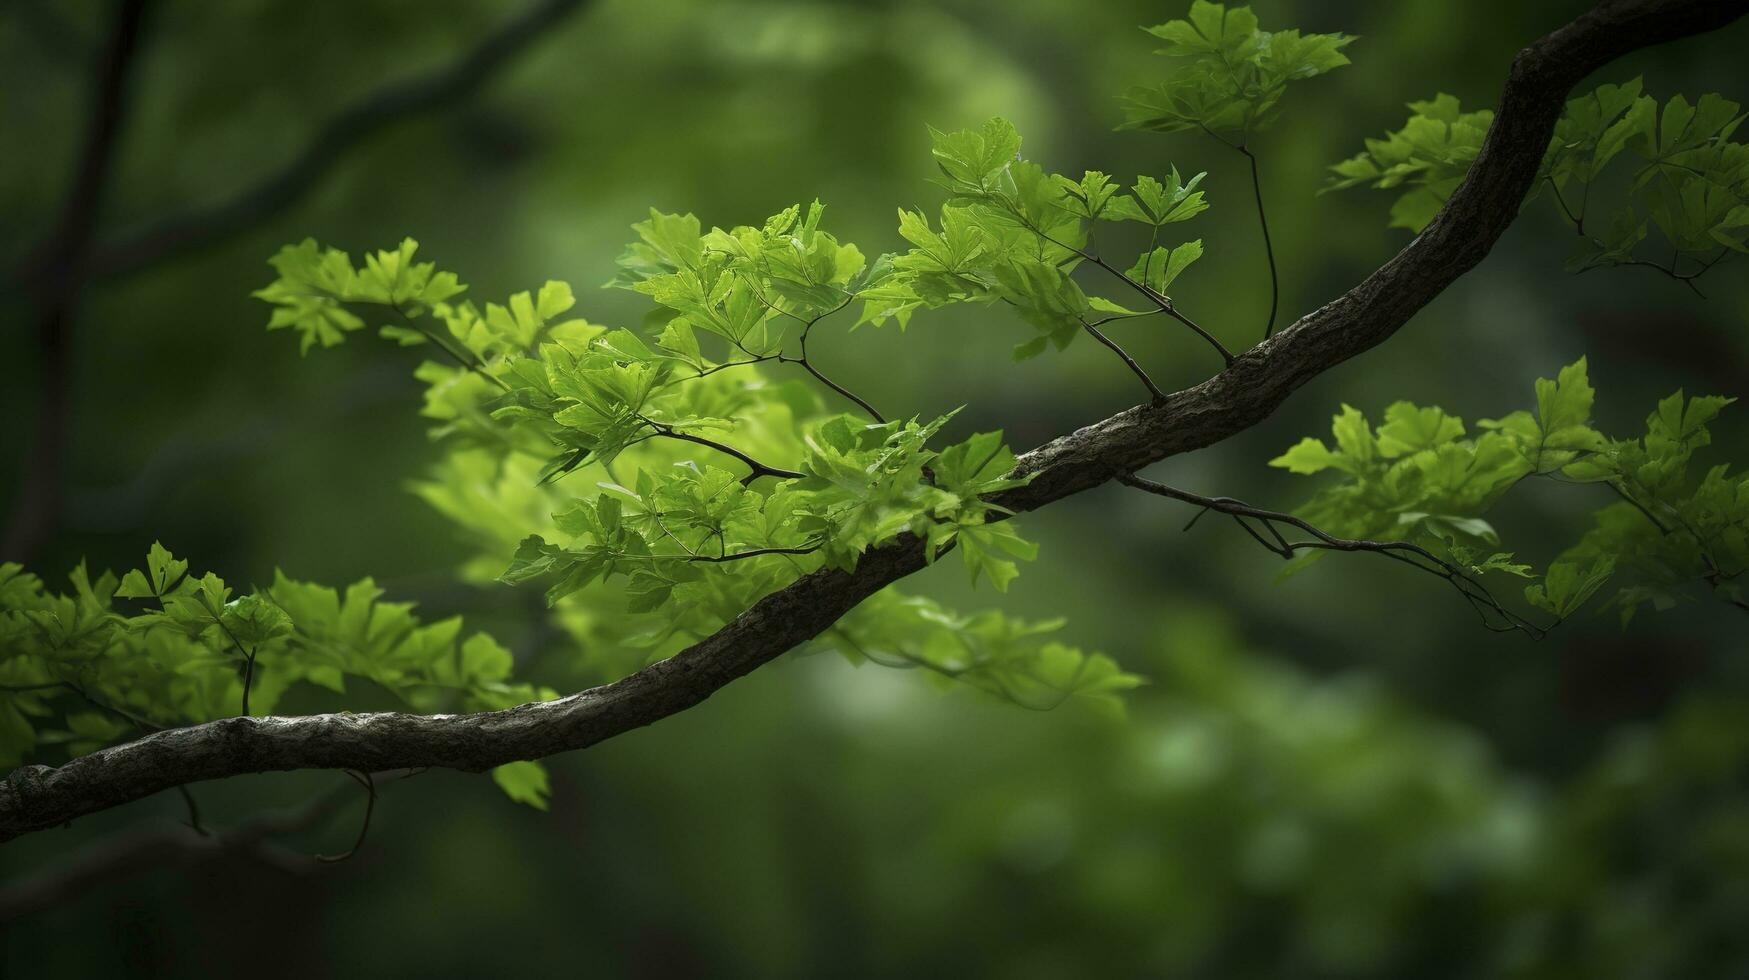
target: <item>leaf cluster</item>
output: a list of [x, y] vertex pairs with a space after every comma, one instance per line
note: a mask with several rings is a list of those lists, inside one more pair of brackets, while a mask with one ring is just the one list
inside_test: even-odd
[[[1644, 437], [1613, 439], [1592, 426], [1595, 394], [1583, 359], [1536, 383], [1536, 408], [1480, 422], [1476, 434], [1443, 409], [1399, 402], [1389, 406], [1376, 428], [1357, 410], [1346, 405], [1332, 423], [1333, 445], [1309, 436], [1270, 463], [1298, 474], [1341, 473], [1342, 481], [1321, 491], [1295, 513], [1332, 533], [1353, 538], [1387, 537], [1412, 541], [1477, 574], [1502, 573], [1536, 580], [1525, 589], [1528, 603], [1562, 620], [1573, 614], [1607, 584], [1616, 583], [1606, 605], [1620, 610], [1624, 623], [1644, 604], [1666, 610], [1702, 591], [1731, 604], [1744, 604], [1738, 579], [1749, 564], [1749, 477], [1717, 465], [1698, 477], [1690, 469], [1694, 452], [1710, 443], [1709, 425], [1732, 399], [1672, 394], [1648, 417]], [[1498, 550], [1501, 538], [1485, 516], [1508, 491], [1529, 477], [1573, 485], [1593, 484], [1612, 492], [1615, 501], [1593, 511], [1594, 527], [1538, 574], [1511, 552]]]
[[[934, 224], [923, 211], [899, 210], [899, 233], [913, 246], [906, 253], [883, 257], [875, 267], [886, 271], [858, 294], [864, 305], [862, 321], [879, 325], [891, 319], [904, 326], [917, 308], [935, 309], [958, 303], [1005, 304], [1036, 329], [1038, 336], [1014, 348], [1016, 360], [1035, 356], [1052, 346], [1063, 349], [1094, 322], [1151, 315], [1169, 308], [1175, 280], [1204, 252], [1200, 239], [1166, 247], [1158, 241], [1164, 227], [1193, 218], [1207, 209], [1199, 173], [1187, 180], [1173, 167], [1161, 178], [1141, 175], [1127, 190], [1102, 171], [1087, 171], [1079, 178], [1050, 173], [1020, 156], [1021, 137], [1010, 122], [995, 117], [976, 130], [932, 131], [933, 154], [949, 197]], [[1095, 225], [1133, 222], [1149, 229], [1149, 243], [1123, 271], [1096, 253]], [[1116, 283], [1142, 296], [1144, 309], [1136, 310], [1085, 290], [1072, 273], [1084, 263], [1101, 267]]]
[[[1743, 239], [1749, 226], [1749, 147], [1731, 139], [1744, 117], [1739, 104], [1712, 93], [1691, 102], [1679, 93], [1660, 106], [1636, 78], [1620, 85], [1604, 84], [1566, 104], [1539, 172], [1537, 190], [1548, 189], [1580, 242], [1567, 267], [1574, 272], [1606, 266], [1650, 265], [1684, 281], [1694, 279], [1731, 254], [1749, 251]], [[1431, 101], [1410, 103], [1411, 116], [1402, 129], [1366, 141], [1365, 151], [1334, 166], [1330, 189], [1362, 185], [1388, 189], [1404, 188], [1391, 209], [1391, 226], [1420, 231], [1459, 184], [1480, 149], [1494, 114], [1487, 110], [1462, 112], [1457, 99], [1443, 93]], [[1651, 229], [1656, 228], [1672, 256], [1667, 262], [1648, 260], [1645, 245]], [[1599, 198], [1618, 202], [1599, 207]]]
[[1199, 129], [1234, 146], [1244, 146], [1252, 134], [1272, 123], [1279, 116], [1281, 99], [1290, 82], [1313, 78], [1350, 63], [1342, 50], [1356, 39], [1343, 33], [1303, 33], [1298, 30], [1264, 31], [1250, 7], [1195, 0], [1186, 19], [1174, 20], [1147, 29], [1165, 44], [1156, 52], [1174, 60], [1178, 66], [1160, 83], [1132, 88], [1125, 97], [1126, 127], [1165, 133]]
[[296, 687], [340, 697], [360, 682], [408, 709], [422, 712], [493, 710], [557, 696], [549, 690], [513, 680], [513, 654], [485, 632], [465, 633], [459, 616], [426, 623], [414, 615], [412, 603], [382, 602], [383, 591], [368, 577], [341, 590], [290, 578], [277, 570], [271, 585], [238, 591], [214, 573], [191, 574], [187, 562], [155, 543], [143, 565], [120, 576], [74, 568], [69, 591], [56, 593], [15, 563], [0, 564], [0, 760], [10, 767], [53, 747], [80, 756], [127, 735], [230, 717], [246, 703], [252, 712], [270, 713]]

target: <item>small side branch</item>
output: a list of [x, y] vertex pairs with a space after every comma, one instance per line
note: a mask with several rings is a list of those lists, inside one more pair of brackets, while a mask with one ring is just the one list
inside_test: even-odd
[[103, 885], [126, 880], [157, 869], [180, 867], [232, 857], [246, 857], [291, 874], [308, 872], [315, 863], [274, 844], [273, 838], [313, 829], [335, 812], [343, 796], [337, 791], [323, 794], [297, 809], [266, 813], [227, 831], [209, 831], [200, 827], [150, 827], [96, 842], [64, 863], [30, 876], [20, 876], [0, 889], [0, 922], [58, 906]]
[[754, 355], [743, 347], [743, 351], [753, 356], [753, 360], [740, 363], [754, 363], [765, 360], [774, 360], [780, 363], [799, 364], [812, 376], [833, 391], [856, 404], [878, 423], [883, 424], [888, 420], [865, 399], [827, 376], [810, 360], [807, 344], [811, 331], [816, 324], [844, 309], [854, 300], [854, 294], [846, 294], [841, 304], [808, 320], [768, 300], [750, 278], [743, 277], [757, 299], [774, 314], [790, 318], [802, 324], [799, 336], [800, 356], [792, 357], [780, 352], [763, 355]]
[[807, 372], [829, 388], [856, 404], [866, 412], [878, 423], [884, 423], [888, 420], [866, 400], [845, 387], [831, 380], [810, 361], [807, 346], [808, 337], [814, 325], [822, 319], [839, 311], [851, 302], [851, 297], [847, 297], [838, 307], [807, 322], [799, 336], [800, 357], [796, 358], [789, 358], [780, 354], [777, 359], [781, 361], [793, 361], [800, 364]]
[[[636, 554], [614, 553], [610, 557], [615, 561], [674, 561], [719, 564], [767, 556], [795, 556], [813, 554], [819, 550], [819, 544], [805, 547], [765, 547], [736, 552], [711, 555], [689, 552], [683, 555], [663, 554]], [[675, 542], [686, 548], [677, 537]]]
[[344, 770], [345, 774], [363, 788], [367, 794], [366, 805], [358, 834], [353, 844], [346, 852], [336, 855], [317, 855], [315, 860], [322, 863], [336, 863], [348, 860], [357, 854], [368, 834], [378, 795], [377, 787], [373, 776], [369, 773], [356, 772], [352, 770]]
[[1257, 159], [1254, 153], [1243, 143], [1234, 148], [1246, 157], [1249, 163], [1252, 183], [1270, 277], [1270, 308], [1264, 338], [1268, 339], [1273, 333], [1279, 305], [1279, 279], [1262, 192]]
[[442, 338], [440, 334], [419, 323], [397, 304], [390, 304], [393, 311], [406, 327], [413, 330], [423, 336], [464, 370], [474, 372], [504, 391], [510, 391], [510, 385], [490, 371], [485, 363], [468, 350], [458, 351]]
[[677, 430], [671, 426], [639, 415], [641, 420], [652, 428], [657, 436], [704, 446], [733, 457], [749, 467], [751, 473], [742, 482], [749, 483], [763, 476], [769, 476], [781, 479], [804, 479], [806, 474], [765, 464], [736, 448], [713, 440]]
[[[1578, 270], [1580, 274], [1603, 268], [1638, 267], [1652, 269], [1681, 284], [1702, 299], [1707, 298], [1696, 282], [1716, 265], [1731, 254], [1731, 249], [1721, 245], [1718, 252], [1711, 258], [1700, 262], [1698, 268], [1691, 272], [1684, 272], [1679, 268], [1680, 254], [1673, 254], [1668, 265], [1644, 259], [1633, 258], [1589, 264]], [[1608, 250], [1608, 246], [1600, 239], [1585, 230], [1585, 203], [1576, 212], [1570, 207], [1553, 177], [1544, 177], [1561, 214], [1573, 227], [1576, 234], [1601, 252]], [[1584, 198], [1588, 201], [1590, 185], [1586, 184]]]
[[[1727, 573], [1718, 563], [1713, 553], [1710, 541], [1695, 527], [1673, 508], [1667, 508], [1672, 518], [1695, 543], [1697, 552], [1705, 569], [1701, 577], [1716, 593], [1723, 584], [1738, 577], [1742, 572]], [[1650, 508], [1639, 500], [1618, 480], [1610, 480], [1605, 483], [1615, 494], [1641, 514], [1664, 536], [1673, 536], [1677, 529], [1656, 517]], [[1725, 595], [1721, 600], [1738, 609], [1749, 612], [1749, 601]]]
[[1081, 323], [1085, 331], [1097, 341], [1115, 353], [1141, 381], [1149, 392], [1154, 402], [1164, 402], [1166, 394], [1160, 389], [1136, 360], [1119, 345], [1113, 341], [1093, 323], [1083, 319]]
[[293, 204], [318, 184], [354, 147], [400, 121], [453, 104], [478, 90], [524, 50], [585, 4], [586, 0], [540, 0], [453, 62], [432, 72], [391, 83], [336, 114], [320, 127], [305, 149], [286, 165], [225, 202], [171, 216], [139, 232], [101, 245], [92, 256], [91, 271], [97, 277], [121, 277], [245, 233]]
[[1229, 349], [1210, 333], [1178, 310], [1171, 298], [1144, 283], [1136, 280], [1123, 271], [1105, 261], [1092, 251], [1069, 245], [1053, 237], [1022, 217], [1022, 224], [1042, 239], [1068, 251], [1112, 275], [1154, 303], [1160, 310], [1190, 329], [1219, 353], [1227, 367], [1231, 367], [1237, 358]]
[[[1287, 560], [1302, 550], [1320, 550], [1375, 553], [1447, 580], [1477, 612], [1487, 628], [1500, 632], [1520, 631], [1540, 639], [1548, 631], [1503, 606], [1480, 581], [1462, 568], [1411, 542], [1350, 539], [1336, 537], [1293, 515], [1256, 508], [1232, 498], [1204, 496], [1129, 474], [1117, 477], [1119, 482], [1136, 489], [1203, 508], [1186, 526], [1186, 531], [1205, 513], [1214, 512], [1228, 515], [1261, 546]], [[1312, 536], [1310, 540], [1290, 540], [1282, 527], [1296, 529]]]

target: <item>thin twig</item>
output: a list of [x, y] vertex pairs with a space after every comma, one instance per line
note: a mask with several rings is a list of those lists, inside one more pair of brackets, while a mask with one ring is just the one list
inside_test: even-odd
[[[1204, 496], [1129, 474], [1117, 477], [1120, 483], [1146, 492], [1199, 506], [1206, 512], [1222, 513], [1233, 517], [1236, 523], [1263, 547], [1287, 560], [1301, 550], [1322, 550], [1376, 553], [1447, 580], [1480, 615], [1485, 626], [1496, 631], [1521, 631], [1539, 639], [1548, 632], [1501, 605], [1484, 585], [1462, 568], [1411, 542], [1348, 539], [1334, 536], [1291, 514], [1259, 509], [1232, 498]], [[1287, 525], [1312, 535], [1314, 540], [1290, 541], [1277, 525]], [[1262, 530], [1249, 522], [1257, 521]]]
[[161, 867], [183, 866], [243, 854], [288, 873], [303, 873], [316, 866], [309, 859], [271, 846], [270, 838], [310, 830], [334, 812], [343, 796], [344, 786], [317, 797], [297, 809], [266, 812], [230, 830], [211, 831], [174, 826], [145, 828], [98, 841], [68, 860], [30, 876], [20, 876], [0, 888], [0, 921], [10, 921], [24, 915], [61, 905], [103, 884], [122, 881]]
[[850, 303], [853, 298], [848, 296], [840, 305], [808, 321], [799, 335], [800, 358], [788, 358], [780, 354], [777, 359], [781, 361], [793, 361], [800, 364], [810, 374], [829, 388], [855, 403], [871, 416], [877, 423], [885, 424], [887, 420], [868, 401], [829, 378], [810, 361], [807, 346], [808, 337], [814, 325], [821, 320], [841, 310]]
[[819, 545], [799, 547], [766, 547], [731, 553], [721, 553], [717, 555], [702, 555], [690, 552], [685, 555], [668, 555], [654, 554], [640, 555], [624, 553], [615, 553], [608, 556], [612, 561], [653, 561], [668, 560], [707, 563], [726, 563], [759, 557], [778, 555], [806, 555], [815, 553], [821, 549]]
[[0, 685], [0, 690], [12, 693], [22, 693], [58, 689], [70, 691], [95, 708], [114, 715], [130, 723], [143, 732], [149, 733], [164, 731], [165, 727], [154, 723], [125, 710], [103, 701], [90, 694], [83, 686], [75, 682], [66, 680], [51, 681], [18, 685]]
[[1090, 251], [1069, 245], [1054, 238], [1021, 215], [1016, 215], [1022, 224], [1042, 239], [1069, 251], [1111, 274], [1154, 303], [1161, 311], [1189, 328], [1221, 354], [1226, 366], [1231, 367], [1236, 360], [1236, 356], [1213, 335], [1179, 311], [1171, 299], [1145, 283], [1139, 282]]
[[766, 355], [755, 355], [737, 341], [733, 341], [738, 348], [749, 354], [752, 360], [740, 363], [753, 363], [765, 360], [774, 360], [780, 363], [799, 364], [811, 375], [832, 390], [858, 405], [878, 423], [884, 424], [887, 420], [865, 399], [829, 378], [814, 365], [808, 356], [807, 341], [811, 330], [818, 322], [844, 309], [854, 300], [854, 294], [847, 294], [838, 306], [807, 319], [768, 300], [750, 278], [743, 276], [742, 280], [759, 302], [774, 314], [790, 317], [803, 325], [799, 335], [800, 357], [791, 357], [780, 352]]
[[1269, 271], [1271, 289], [1269, 314], [1264, 335], [1265, 339], [1273, 335], [1279, 304], [1279, 279], [1261, 187], [1257, 158], [1246, 144], [1242, 143], [1234, 148], [1246, 157], [1250, 165], [1251, 178]]
[[509, 384], [489, 371], [486, 364], [476, 356], [466, 356], [454, 349], [435, 332], [418, 323], [403, 310], [397, 302], [389, 306], [408, 328], [418, 332], [441, 350], [465, 370], [473, 372], [486, 379], [505, 391], [511, 390]]
[[1137, 361], [1120, 346], [1099, 330], [1095, 324], [1082, 319], [1083, 329], [1100, 343], [1116, 353], [1147, 388], [1154, 402], [1164, 402], [1166, 394], [1159, 388]]
[[346, 852], [336, 855], [316, 855], [315, 860], [322, 863], [336, 863], [348, 860], [354, 856], [362, 846], [369, 831], [377, 797], [377, 790], [374, 778], [370, 773], [362, 773], [351, 770], [343, 770], [347, 775], [364, 788], [367, 794], [365, 810], [358, 834], [353, 844]]
[[[1703, 262], [1697, 270], [1691, 273], [1685, 273], [1679, 270], [1680, 252], [1675, 252], [1668, 266], [1643, 259], [1631, 258], [1622, 260], [1595, 262], [1577, 270], [1580, 274], [1603, 268], [1640, 267], [1652, 269], [1680, 283], [1702, 299], [1707, 298], [1696, 281], [1732, 252], [1722, 245], [1719, 252], [1712, 258]], [[1601, 240], [1584, 232], [1584, 207], [1576, 215], [1567, 204], [1558, 186], [1552, 177], [1544, 177], [1562, 214], [1574, 227], [1575, 233], [1601, 252], [1608, 250], [1608, 246]], [[1585, 197], [1588, 201], [1590, 185], [1587, 181]]]
[[749, 482], [762, 476], [770, 476], [781, 479], [803, 479], [806, 474], [765, 464], [736, 448], [713, 440], [677, 430], [668, 425], [638, 414], [639, 419], [652, 428], [657, 436], [691, 443], [711, 448], [735, 458], [749, 467], [752, 472], [742, 482]]
[[193, 793], [185, 783], [176, 787], [185, 804], [188, 815], [187, 825], [198, 834], [203, 837], [211, 836], [202, 823], [198, 805]]
[[[1666, 505], [1671, 515], [1686, 533], [1694, 540], [1705, 571], [1700, 577], [1716, 592], [1721, 584], [1738, 577], [1742, 572], [1726, 573], [1719, 565], [1706, 538], [1674, 508]], [[1651, 510], [1628, 492], [1626, 488], [1616, 481], [1611, 480], [1604, 483], [1623, 500], [1645, 517], [1662, 535], [1672, 536], [1677, 532], [1653, 514]], [[1722, 601], [1745, 611], [1749, 611], [1749, 601], [1725, 596]]]

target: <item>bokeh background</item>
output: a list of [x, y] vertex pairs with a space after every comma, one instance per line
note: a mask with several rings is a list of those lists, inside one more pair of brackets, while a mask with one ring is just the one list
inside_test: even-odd
[[[1704, 603], [1644, 617], [1623, 633], [1612, 616], [1583, 617], [1543, 641], [1487, 633], [1440, 583], [1361, 556], [1331, 559], [1278, 585], [1276, 560], [1229, 527], [1114, 485], [1024, 519], [1043, 551], [1006, 596], [968, 592], [957, 567], [932, 569], [909, 586], [958, 604], [1069, 616], [1068, 637], [1149, 678], [1123, 721], [1076, 709], [1040, 714], [827, 657], [787, 657], [685, 714], [555, 763], [551, 813], [510, 805], [485, 778], [431, 772], [385, 791], [366, 847], [353, 861], [300, 875], [240, 856], [129, 877], [0, 928], [0, 972], [17, 977], [279, 974], [676, 976], [1733, 977], [1749, 975], [1749, 678], [1741, 613]], [[899, 247], [894, 208], [937, 204], [926, 132], [1007, 115], [1027, 137], [1027, 155], [1060, 172], [1208, 171], [1207, 256], [1181, 284], [1181, 303], [1234, 346], [1259, 331], [1267, 282], [1241, 158], [1203, 139], [1116, 133], [1119, 91], [1162, 70], [1139, 26], [1183, 15], [1179, 0], [583, 1], [471, 91], [359, 139], [291, 201], [219, 240], [87, 283], [71, 337], [67, 461], [60, 511], [30, 563], [53, 581], [78, 561], [128, 568], [154, 539], [239, 582], [272, 574], [343, 583], [368, 574], [433, 616], [460, 613], [508, 640], [560, 689], [586, 683], [530, 619], [528, 595], [456, 583], [466, 544], [405, 486], [434, 460], [407, 351], [363, 341], [302, 358], [250, 297], [277, 246], [310, 235], [356, 252], [411, 236], [483, 298], [566, 278], [592, 321], [635, 325], [642, 297], [592, 289], [651, 204], [728, 227], [819, 196], [833, 230], [871, 254]], [[1606, 431], [1634, 432], [1656, 398], [1675, 389], [1745, 396], [1746, 285], [1722, 268], [1704, 300], [1651, 273], [1562, 274], [1570, 233], [1540, 200], [1486, 261], [1383, 348], [1326, 375], [1252, 433], [1155, 469], [1175, 484], [1288, 509], [1311, 487], [1263, 463], [1349, 402], [1372, 413], [1405, 396], [1477, 418], [1528, 405], [1532, 380], [1588, 353]], [[148, 11], [97, 241], [107, 243], [247, 190], [297, 156], [332, 115], [396, 81], [443, 68], [538, 0], [159, 1]], [[1257, 0], [1264, 26], [1356, 32], [1352, 66], [1291, 90], [1282, 122], [1258, 140], [1289, 316], [1329, 300], [1403, 245], [1377, 192], [1317, 196], [1325, 169], [1438, 90], [1489, 105], [1517, 48], [1585, 8], [1583, 2]], [[1092, 343], [1016, 366], [1007, 354], [1030, 330], [997, 314], [923, 314], [911, 328], [823, 336], [819, 356], [877, 402], [931, 415], [964, 403], [963, 429], [1003, 428], [1022, 449], [1131, 404], [1133, 379]], [[93, 0], [7, 0], [0, 4], [0, 266], [15, 267], [53, 224], [69, 185], [111, 5]], [[22, 481], [42, 367], [27, 296], [9, 285], [0, 303], [0, 495]], [[1627, 59], [1600, 80], [1644, 74], [1649, 92], [1749, 96], [1742, 27]], [[1516, 496], [1497, 521], [1512, 548], [1542, 562], [1583, 530], [1592, 501], [1555, 486]], [[181, 813], [169, 795], [0, 848], [0, 876], [46, 869], [94, 840]], [[339, 774], [259, 775], [200, 790], [208, 821], [220, 825], [330, 789]], [[1123, 339], [1165, 386], [1192, 383], [1212, 370], [1206, 351], [1172, 332], [1131, 329]], [[345, 848], [361, 803], [292, 844], [308, 852]], [[1732, 408], [1720, 423], [1716, 460], [1742, 459], [1749, 423]]]

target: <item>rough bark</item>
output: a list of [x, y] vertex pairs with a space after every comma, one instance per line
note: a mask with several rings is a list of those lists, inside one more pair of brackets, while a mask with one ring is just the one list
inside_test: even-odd
[[[715, 634], [672, 657], [615, 682], [553, 701], [470, 715], [336, 714], [291, 718], [237, 718], [159, 733], [55, 767], [24, 767], [0, 784], [0, 840], [41, 829], [185, 783], [255, 772], [309, 768], [383, 769], [440, 766], [472, 771], [585, 747], [692, 707], [732, 681], [822, 632], [865, 598], [924, 565], [918, 541], [906, 538], [865, 554], [854, 572], [820, 570], [763, 599]], [[1215, 444], [1260, 422], [1307, 380], [1384, 341], [1485, 255], [1513, 219], [1534, 180], [1567, 92], [1584, 76], [1631, 50], [1724, 26], [1749, 11], [1749, 0], [1610, 0], [1523, 50], [1512, 65], [1493, 128], [1466, 180], [1423, 233], [1360, 284], [1244, 354], [1217, 377], [1148, 405], [1135, 407], [1028, 452], [1018, 462], [1032, 483], [1003, 495], [999, 502], [1017, 511], [1030, 511], [1174, 455]]]

